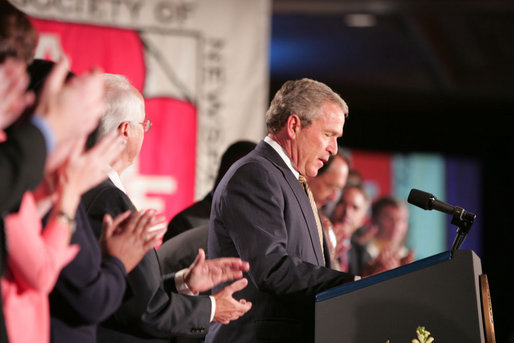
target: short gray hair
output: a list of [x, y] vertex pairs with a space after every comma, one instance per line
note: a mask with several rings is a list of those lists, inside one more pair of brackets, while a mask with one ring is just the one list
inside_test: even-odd
[[266, 122], [268, 133], [276, 133], [282, 129], [290, 115], [294, 114], [298, 115], [303, 126], [309, 125], [322, 114], [320, 110], [325, 103], [333, 103], [339, 106], [347, 117], [348, 113], [348, 107], [344, 100], [328, 86], [320, 82], [306, 78], [285, 82], [275, 95], [266, 114]]
[[97, 135], [97, 140], [111, 131], [117, 129], [122, 122], [137, 122], [141, 113], [144, 113], [144, 100], [134, 92], [134, 88], [125, 76], [121, 75], [103, 73], [105, 91], [106, 111], [100, 120]]

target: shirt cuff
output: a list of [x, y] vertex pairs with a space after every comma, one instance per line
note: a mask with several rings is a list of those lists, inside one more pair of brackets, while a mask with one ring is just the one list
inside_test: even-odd
[[[175, 285], [178, 293], [186, 295], [191, 295], [195, 296], [199, 294], [197, 293], [193, 293], [189, 288], [184, 278], [185, 273], [188, 271], [188, 267], [175, 273]], [[209, 322], [212, 322], [213, 319], [215, 314], [216, 308], [216, 301], [214, 297], [213, 296], [209, 296], [211, 303], [211, 311], [210, 318]]]
[[52, 152], [55, 147], [55, 140], [52, 129], [51, 128], [44, 117], [36, 115], [34, 115], [30, 118], [30, 122], [39, 129], [43, 136], [46, 143], [47, 153], [48, 154]]
[[184, 277], [185, 273], [189, 270], [186, 268], [175, 273], [175, 282], [176, 288], [178, 293], [188, 295], [198, 295], [198, 293], [193, 293], [185, 281]]
[[209, 297], [211, 301], [211, 309], [210, 322], [212, 322], [212, 320], [213, 320], [216, 308], [216, 301], [214, 297], [213, 296], [209, 296]]

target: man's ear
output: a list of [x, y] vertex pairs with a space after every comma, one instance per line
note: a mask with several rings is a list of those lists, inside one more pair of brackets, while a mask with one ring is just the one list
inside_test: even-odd
[[123, 137], [128, 137], [129, 133], [129, 127], [130, 123], [128, 122], [124, 122], [119, 125], [118, 130], [119, 135]]
[[288, 135], [291, 138], [295, 138], [302, 127], [301, 121], [298, 115], [294, 114], [291, 114], [288, 118], [286, 122], [286, 126]]

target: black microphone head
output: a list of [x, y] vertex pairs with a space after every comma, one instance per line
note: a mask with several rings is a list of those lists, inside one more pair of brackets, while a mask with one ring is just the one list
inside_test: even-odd
[[408, 201], [409, 203], [419, 207], [426, 210], [432, 210], [432, 204], [435, 199], [435, 198], [432, 194], [416, 189], [411, 189], [411, 190], [408, 197]]

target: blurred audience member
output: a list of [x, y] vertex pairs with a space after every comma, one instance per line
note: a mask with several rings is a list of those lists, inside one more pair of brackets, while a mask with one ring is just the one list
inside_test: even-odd
[[364, 269], [362, 275], [367, 276], [396, 268], [414, 261], [414, 252], [405, 246], [405, 241], [408, 229], [408, 209], [406, 203], [391, 196], [385, 196], [376, 200], [372, 206], [371, 216], [372, 226], [376, 227], [376, 234], [371, 238], [366, 247], [371, 259], [368, 265]]
[[327, 241], [328, 246], [331, 259], [331, 268], [338, 270], [339, 268], [335, 253], [336, 253], [337, 240], [332, 223], [328, 217], [322, 213], [322, 208], [326, 205], [328, 201], [335, 201], [346, 182], [350, 168], [348, 159], [339, 147], [337, 155], [332, 155], [326, 163], [318, 170], [318, 174], [314, 177], [307, 177], [307, 181], [312, 193], [318, 209], [321, 221]]
[[352, 186], [363, 187], [363, 181], [362, 176], [358, 170], [351, 168], [349, 172], [346, 184], [346, 186]]
[[61, 145], [68, 149], [72, 146], [75, 139], [86, 136], [95, 126], [104, 108], [104, 103], [102, 95], [103, 82], [99, 74], [91, 74], [75, 77], [72, 81], [65, 84], [67, 70], [64, 62], [58, 62], [45, 83], [33, 113], [26, 121], [20, 121], [12, 125], [6, 130], [8, 138], [4, 143], [0, 144], [0, 161], [5, 160], [1, 170], [2, 176], [0, 183], [8, 196], [0, 198], [0, 208], [9, 209], [19, 202], [24, 191], [37, 185], [43, 174], [43, 168], [48, 154]]
[[313, 194], [315, 201], [319, 208], [323, 208], [329, 200], [334, 201], [346, 184], [350, 168], [350, 162], [346, 155], [343, 153], [341, 148], [339, 147], [336, 155], [332, 155], [329, 159], [318, 172], [317, 176], [313, 177], [308, 177], [307, 180]]
[[[19, 213], [8, 215], [5, 221], [6, 242], [9, 248], [7, 258], [7, 273], [2, 279], [2, 292], [6, 323], [10, 342], [48, 342], [50, 338], [50, 328], [48, 295], [53, 288], [60, 270], [74, 258], [78, 251], [79, 246], [68, 247], [71, 235], [75, 229], [75, 213], [82, 193], [106, 177], [104, 166], [112, 161], [120, 150], [111, 139], [104, 142], [102, 146], [89, 153], [82, 153], [85, 139], [73, 143], [73, 150], [68, 152], [64, 162], [56, 172], [56, 165], [48, 169], [46, 180], [55, 179], [57, 183], [53, 194], [44, 194], [40, 191], [34, 193], [39, 199], [37, 206], [33, 194], [29, 192], [25, 194]], [[39, 215], [46, 212], [45, 203], [48, 198], [55, 201], [48, 222], [43, 232]], [[43, 205], [43, 209], [37, 207]]]
[[[28, 81], [25, 67], [32, 60], [37, 34], [26, 16], [7, 1], [0, 1], [0, 128], [7, 128], [7, 139], [4, 133], [0, 139], [0, 163], [0, 213], [3, 217], [9, 212], [17, 209], [24, 193], [38, 185], [42, 178], [47, 155], [52, 152], [57, 145], [70, 143], [68, 139], [85, 136], [94, 127], [103, 110], [102, 81], [98, 75], [87, 75], [79, 77], [73, 84], [65, 85], [63, 75], [64, 65], [58, 65], [45, 86], [33, 115], [28, 121], [16, 126], [12, 125], [26, 108], [34, 103], [34, 94], [25, 92]], [[3, 220], [0, 220], [0, 274], [3, 274], [5, 257], [5, 242]], [[8, 342], [2, 310], [0, 314], [0, 342]]]
[[[241, 140], [233, 143], [226, 149], [222, 156], [213, 188], [203, 199], [194, 203], [174, 216], [169, 223], [167, 231], [163, 238], [163, 243], [187, 230], [201, 226], [208, 225], [212, 201], [212, 197], [217, 186], [226, 172], [235, 161], [242, 157], [255, 148], [256, 143], [249, 141]], [[195, 249], [194, 254], [196, 255], [197, 249]]]
[[35, 49], [37, 42], [37, 32], [25, 14], [7, 1], [3, 0], [0, 3], [0, 63], [4, 63], [6, 59], [10, 58], [22, 62], [26, 66], [30, 64], [34, 56]]
[[340, 198], [335, 208], [332, 219], [337, 240], [335, 255], [341, 271], [349, 272], [356, 275], [360, 275], [364, 266], [366, 265], [369, 259], [364, 246], [352, 240], [353, 234], [356, 230], [364, 225], [369, 205], [369, 199], [364, 189], [358, 185], [347, 185], [343, 190]]
[[[123, 214], [114, 219], [108, 216], [104, 220], [104, 233], [99, 242], [94, 236], [89, 224], [83, 205], [79, 203], [73, 217], [76, 229], [71, 238], [71, 242], [80, 248], [79, 253], [59, 274], [55, 287], [50, 294], [50, 331], [51, 342], [73, 342], [78, 343], [96, 341], [97, 324], [115, 311], [121, 303], [126, 283], [125, 278], [142, 257], [159, 239], [155, 236], [146, 236], [146, 229], [165, 217], [158, 218], [150, 212], [140, 213], [131, 217], [129, 212]], [[124, 147], [124, 140], [113, 133], [105, 137], [87, 152], [82, 152], [86, 137], [81, 137], [76, 153], [81, 152], [81, 162], [74, 172], [82, 173], [74, 185], [82, 185], [82, 193], [106, 178], [108, 171], [105, 166], [111, 164]], [[46, 79], [55, 66], [54, 62], [35, 59], [28, 69], [31, 77], [29, 88], [39, 95]], [[53, 170], [69, 151], [68, 145], [59, 144], [47, 160], [47, 172]], [[51, 183], [45, 182], [37, 191], [40, 198], [46, 196], [53, 188]], [[75, 77], [73, 73], [67, 72], [66, 80]], [[45, 181], [52, 180], [47, 177]]]
[[[338, 150], [347, 162], [349, 169], [347, 178], [345, 186], [352, 184], [361, 184], [362, 182], [360, 173], [356, 171], [353, 167], [350, 159], [347, 155], [342, 153], [342, 150]], [[341, 188], [334, 197], [329, 198], [320, 210], [322, 214], [329, 218], [331, 218], [333, 214], [336, 205], [341, 195]]]

